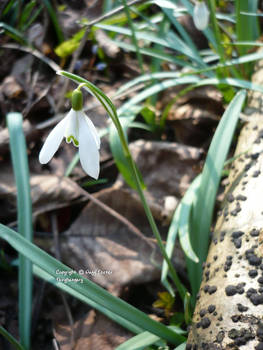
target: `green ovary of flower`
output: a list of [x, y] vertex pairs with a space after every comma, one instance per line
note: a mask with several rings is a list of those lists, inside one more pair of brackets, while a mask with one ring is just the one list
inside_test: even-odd
[[74, 146], [78, 147], [79, 145], [79, 143], [77, 139], [72, 135], [70, 135], [70, 136], [66, 138], [66, 142], [69, 143], [72, 141], [74, 145]]

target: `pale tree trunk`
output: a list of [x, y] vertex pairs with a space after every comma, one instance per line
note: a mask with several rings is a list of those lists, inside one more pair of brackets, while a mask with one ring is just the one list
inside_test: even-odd
[[[263, 350], [263, 221], [263, 102], [263, 94], [254, 92], [249, 96], [248, 105], [245, 111], [245, 116], [249, 120], [242, 129], [236, 150], [235, 155], [243, 154], [235, 160], [232, 166], [225, 194], [225, 199], [214, 230], [206, 263], [203, 272], [203, 278], [189, 335], [186, 350], [209, 349], [250, 349]], [[261, 62], [261, 67], [257, 66], [257, 71], [252, 80], [254, 83], [263, 85], [263, 67]]]

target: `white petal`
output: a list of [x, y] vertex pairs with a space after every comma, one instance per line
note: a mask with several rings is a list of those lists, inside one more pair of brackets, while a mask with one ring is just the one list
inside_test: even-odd
[[79, 149], [80, 161], [83, 168], [85, 172], [93, 178], [97, 179], [99, 175], [99, 151], [97, 145], [96, 139], [95, 139], [91, 130], [85, 119], [79, 114]]
[[200, 2], [199, 2], [195, 5], [193, 15], [193, 20], [195, 25], [198, 30], [204, 30], [208, 26], [209, 18], [209, 11], [204, 1]]
[[53, 129], [48, 136], [40, 152], [39, 157], [39, 163], [44, 164], [48, 163], [56, 152], [64, 136], [64, 133], [65, 129], [68, 119], [68, 115], [60, 121]]
[[90, 130], [91, 131], [94, 138], [96, 142], [98, 150], [99, 148], [100, 150], [100, 137], [96, 129], [96, 128], [93, 123], [86, 114], [82, 111], [79, 112], [80, 117], [84, 118], [87, 123]]
[[79, 137], [78, 133], [79, 127], [78, 122], [77, 113], [80, 113], [72, 109], [71, 109], [69, 113], [68, 114], [68, 121], [65, 130], [64, 135], [66, 139], [66, 142], [69, 143], [72, 141], [75, 146], [78, 147], [79, 139], [78, 141]]

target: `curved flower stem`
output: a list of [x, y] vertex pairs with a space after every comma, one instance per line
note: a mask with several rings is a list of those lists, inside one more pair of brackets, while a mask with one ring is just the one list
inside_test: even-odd
[[168, 266], [170, 273], [170, 275], [177, 289], [182, 300], [184, 301], [186, 292], [186, 289], [181, 282], [174, 268], [172, 263], [167, 254], [158, 229], [148, 204], [146, 200], [142, 186], [139, 177], [138, 171], [136, 167], [128, 146], [128, 143], [126, 138], [115, 107], [111, 100], [98, 88], [87, 80], [76, 75], [64, 71], [60, 71], [56, 74], [62, 75], [72, 80], [76, 83], [88, 90], [102, 105], [112, 120], [117, 130], [124, 153], [132, 172], [140, 199], [144, 208], [145, 213], [148, 220], [153, 233], [156, 239], [161, 252]]
[[160, 234], [153, 216], [146, 199], [144, 193], [139, 177], [138, 171], [135, 165], [135, 163], [131, 155], [123, 129], [116, 112], [116, 115], [112, 119], [117, 129], [120, 139], [126, 158], [130, 165], [132, 170], [136, 185], [138, 193], [151, 228], [154, 235], [156, 239], [161, 252], [169, 268], [171, 277], [177, 288], [181, 298], [184, 302], [186, 292], [185, 288], [181, 282], [172, 264], [172, 263], [167, 254], [161, 238]]

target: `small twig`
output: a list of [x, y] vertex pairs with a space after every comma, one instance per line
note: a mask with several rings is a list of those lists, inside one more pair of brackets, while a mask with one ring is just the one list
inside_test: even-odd
[[134, 233], [139, 237], [144, 240], [149, 244], [152, 246], [152, 243], [137, 227], [126, 218], [115, 210], [110, 207], [106, 204], [81, 188], [79, 188], [79, 191], [86, 197], [97, 205], [102, 209], [121, 222], [128, 227], [128, 229]]
[[55, 72], [61, 69], [59, 65], [58, 65], [53, 61], [44, 55], [39, 51], [30, 47], [21, 46], [16, 44], [2, 44], [4, 45], [0, 45], [1, 48], [5, 48], [18, 50], [23, 51], [29, 53], [38, 58], [48, 65], [49, 65], [49, 67], [55, 71]]
[[[58, 261], [59, 259], [60, 261], [61, 257], [59, 242], [59, 234], [57, 224], [57, 217], [55, 213], [51, 213], [51, 226], [53, 234], [54, 240], [55, 252], [55, 256]], [[61, 295], [62, 300], [69, 323], [71, 330], [70, 339], [71, 349], [73, 350], [75, 345], [74, 326], [74, 322], [71, 311], [69, 307], [68, 303], [63, 293], [59, 291], [60, 297]]]

